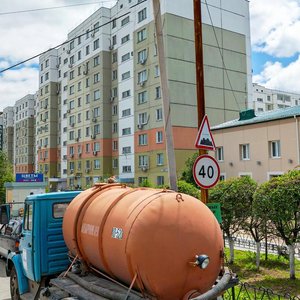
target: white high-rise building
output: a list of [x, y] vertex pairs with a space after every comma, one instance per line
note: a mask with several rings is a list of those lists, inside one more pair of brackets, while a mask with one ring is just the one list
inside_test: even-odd
[[[155, 185], [168, 184], [167, 163], [162, 106], [160, 75], [152, 1], [120, 0], [111, 9], [101, 8], [68, 34], [66, 44], [56, 50], [52, 50], [40, 57], [40, 84], [36, 123], [36, 132], [37, 170], [45, 174], [46, 181], [54, 188], [77, 188], [89, 186], [112, 175], [116, 175], [123, 182], [139, 184], [147, 179]], [[245, 0], [208, 0], [206, 4], [202, 3], [204, 65], [206, 111], [212, 125], [236, 118], [239, 111], [247, 107], [247, 102], [252, 92], [250, 50], [249, 2]], [[166, 62], [170, 97], [170, 116], [172, 125], [177, 169], [179, 175], [186, 159], [195, 151], [194, 144], [198, 123], [196, 93], [193, 6], [193, 0], [161, 1]]]

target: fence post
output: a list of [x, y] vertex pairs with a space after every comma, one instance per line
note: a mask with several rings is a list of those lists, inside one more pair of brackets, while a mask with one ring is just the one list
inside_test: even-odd
[[235, 300], [235, 286], [233, 286], [232, 289], [232, 300]]

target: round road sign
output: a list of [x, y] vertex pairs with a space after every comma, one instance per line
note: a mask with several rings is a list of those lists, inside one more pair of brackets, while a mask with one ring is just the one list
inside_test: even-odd
[[195, 162], [193, 166], [193, 176], [196, 183], [202, 188], [207, 189], [213, 187], [218, 182], [220, 175], [220, 170], [219, 166], [217, 162], [214, 158], [210, 156], [205, 154], [198, 157]]

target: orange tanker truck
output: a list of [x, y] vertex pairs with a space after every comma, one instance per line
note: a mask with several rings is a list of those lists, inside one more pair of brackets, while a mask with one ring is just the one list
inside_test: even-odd
[[7, 273], [10, 277], [12, 299], [81, 299], [88, 300], [107, 299], [118, 300], [131, 299], [135, 300], [142, 299], [161, 300], [214, 299], [228, 288], [234, 280], [231, 273], [223, 267], [224, 245], [220, 227], [211, 211], [200, 201], [191, 196], [169, 190], [142, 188], [132, 188], [116, 183], [110, 184], [97, 184], [93, 187], [82, 192], [62, 192], [28, 196], [25, 201], [23, 228], [20, 241], [19, 251], [10, 253], [7, 262]]

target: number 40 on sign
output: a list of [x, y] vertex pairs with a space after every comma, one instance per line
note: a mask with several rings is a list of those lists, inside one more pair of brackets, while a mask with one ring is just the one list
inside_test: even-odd
[[205, 154], [198, 157], [195, 162], [193, 168], [193, 176], [195, 181], [200, 187], [204, 189], [208, 189], [212, 187], [217, 184], [218, 181], [220, 176], [220, 170], [219, 166], [217, 162], [214, 158], [210, 156]]

